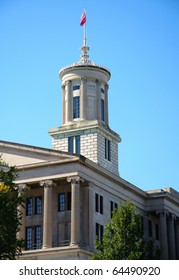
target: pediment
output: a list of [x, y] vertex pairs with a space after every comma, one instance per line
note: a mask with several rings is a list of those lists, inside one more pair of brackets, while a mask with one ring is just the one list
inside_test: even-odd
[[41, 163], [51, 161], [61, 161], [68, 160], [76, 158], [76, 156], [68, 153], [66, 152], [49, 149], [38, 147], [21, 144], [8, 142], [4, 141], [0, 141], [0, 155], [3, 161], [12, 166], [21, 166], [31, 164]]

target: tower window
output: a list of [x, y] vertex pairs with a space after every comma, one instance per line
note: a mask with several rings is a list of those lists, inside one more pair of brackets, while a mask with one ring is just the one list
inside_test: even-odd
[[73, 91], [78, 90], [80, 89], [80, 85], [77, 85], [73, 86]]
[[105, 94], [104, 93], [104, 89], [102, 88], [101, 88], [101, 93]]
[[76, 136], [72, 137], [74, 136], [72, 136], [68, 138], [68, 152], [80, 154], [80, 135]]
[[101, 99], [101, 120], [104, 121], [104, 99]]
[[80, 116], [80, 97], [78, 96], [74, 96], [73, 99], [73, 119], [81, 117]]
[[73, 153], [73, 136], [72, 136], [68, 138], [68, 152]]
[[105, 159], [108, 159], [106, 160], [111, 161], [111, 141], [106, 138], [105, 139]]

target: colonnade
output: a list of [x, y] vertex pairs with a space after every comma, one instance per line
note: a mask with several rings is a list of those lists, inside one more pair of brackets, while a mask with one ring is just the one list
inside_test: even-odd
[[[67, 182], [71, 183], [71, 236], [70, 245], [73, 246], [79, 245], [80, 243], [81, 238], [80, 233], [80, 182], [83, 182], [83, 179], [78, 176], [72, 176], [74, 177], [69, 177], [67, 178]], [[54, 188], [55, 184], [52, 180], [45, 180], [40, 182], [40, 186], [44, 188], [43, 219], [43, 236], [42, 249], [52, 248], [52, 232], [53, 224], [52, 226], [53, 220], [53, 209], [52, 204], [53, 206], [52, 196], [53, 186]], [[21, 223], [22, 225], [18, 234], [19, 238], [21, 238], [25, 239], [25, 219], [26, 215], [25, 211], [25, 207], [23, 205], [18, 209], [22, 212]], [[20, 184], [22, 185], [19, 185], [20, 194], [28, 189], [30, 189], [24, 184]]]

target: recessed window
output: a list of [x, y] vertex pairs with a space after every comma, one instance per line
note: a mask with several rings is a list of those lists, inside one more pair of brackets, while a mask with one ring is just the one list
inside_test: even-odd
[[36, 197], [35, 198], [35, 214], [37, 214], [37, 215], [42, 213], [42, 197], [40, 196]]
[[96, 212], [100, 212], [98, 213], [103, 214], [103, 196], [99, 195], [100, 194], [95, 194], [95, 206]]
[[110, 207], [111, 217], [112, 219], [113, 211], [118, 209], [118, 204], [112, 201], [110, 201]]
[[80, 97], [78, 96], [74, 96], [73, 99], [73, 119], [80, 118]]
[[68, 193], [60, 193], [58, 196], [58, 210], [59, 212], [70, 211], [71, 209], [71, 192], [66, 192]]
[[39, 249], [41, 249], [42, 241], [41, 227], [39, 224], [38, 226], [26, 227], [26, 250]]
[[106, 160], [111, 161], [111, 141], [106, 138], [105, 139], [105, 159], [108, 159]]
[[104, 113], [104, 99], [101, 99], [101, 120], [104, 121], [105, 114]]
[[104, 230], [104, 226], [97, 223], [96, 224], [96, 236], [98, 237], [98, 241], [101, 242], [102, 242], [103, 234]]
[[80, 89], [80, 85], [77, 85], [73, 86], [73, 91], [78, 90]]
[[26, 199], [26, 215], [28, 216], [33, 215], [33, 199], [34, 198], [30, 197]]
[[79, 135], [77, 136], [72, 136], [68, 138], [68, 152], [73, 153], [80, 154], [80, 137]]
[[101, 93], [105, 94], [104, 93], [104, 89], [102, 88], [101, 88]]

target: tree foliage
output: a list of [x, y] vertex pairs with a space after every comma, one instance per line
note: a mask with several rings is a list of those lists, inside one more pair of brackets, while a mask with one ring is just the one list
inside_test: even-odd
[[[23, 203], [24, 199], [23, 197], [19, 195], [18, 191], [14, 182], [17, 176], [17, 172], [15, 167], [10, 167], [10, 170], [7, 172], [0, 170], [0, 260], [7, 259], [14, 259], [21, 254], [21, 250], [24, 246], [24, 242], [22, 239], [18, 239], [17, 234], [19, 230], [20, 226], [21, 214], [19, 207]], [[2, 164], [1, 160], [0, 164]]]
[[144, 240], [143, 235], [143, 228], [141, 220], [141, 216], [136, 212], [135, 206], [132, 206], [128, 200], [126, 203], [127, 204], [121, 203], [118, 211], [113, 211], [113, 216], [111, 221], [107, 223], [101, 244], [97, 238], [96, 243], [96, 251], [93, 255], [93, 259], [100, 260], [104, 259], [111, 260], [123, 260], [121, 259], [130, 260], [155, 259], [159, 258], [159, 250], [154, 244], [154, 240]]

